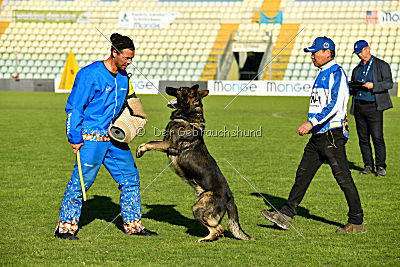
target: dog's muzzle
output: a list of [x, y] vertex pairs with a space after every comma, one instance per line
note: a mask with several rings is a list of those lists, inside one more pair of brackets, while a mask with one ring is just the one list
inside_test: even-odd
[[167, 107], [174, 109], [176, 108], [177, 104], [177, 99], [175, 98], [176, 99], [172, 99], [168, 102]]
[[[119, 142], [127, 143], [129, 144], [140, 132], [143, 128], [147, 121], [147, 116], [144, 112], [142, 104], [139, 98], [131, 98], [126, 101], [128, 105], [112, 124], [109, 126], [108, 131], [109, 137]], [[133, 115], [130, 113], [133, 112]]]

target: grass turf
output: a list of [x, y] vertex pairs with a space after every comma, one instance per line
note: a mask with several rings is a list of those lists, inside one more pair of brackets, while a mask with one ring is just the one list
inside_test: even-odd
[[[158, 152], [149, 152], [136, 161], [141, 175], [143, 222], [146, 228], [159, 232], [159, 237], [137, 237], [124, 235], [121, 230], [122, 222], [120, 217], [110, 224], [120, 211], [118, 186], [102, 166], [93, 187], [87, 192], [88, 200], [83, 206], [78, 242], [55, 239], [53, 233], [57, 220], [62, 196], [70, 176], [75, 158], [65, 136], [65, 119], [64, 106], [68, 95], [48, 93], [0, 92], [1, 135], [0, 224], [0, 265], [107, 265], [111, 264], [124, 265], [300, 265], [400, 265], [399, 189], [400, 125], [399, 98], [392, 98], [395, 108], [385, 112], [384, 129], [387, 151], [388, 177], [362, 176], [357, 173], [363, 166], [355, 128], [354, 117], [350, 116], [351, 137], [347, 145], [348, 161], [361, 197], [368, 233], [356, 235], [337, 235], [334, 230], [346, 223], [347, 206], [344, 196], [332, 176], [329, 166], [323, 165], [313, 180], [293, 222], [296, 230], [282, 231], [276, 229], [260, 214], [260, 210], [272, 208], [261, 196], [278, 208], [284, 203], [293, 184], [295, 173], [308, 137], [296, 136], [297, 127], [306, 119], [308, 99], [303, 97], [239, 97], [225, 110], [223, 109], [232, 97], [209, 96], [204, 100], [206, 129], [211, 130], [205, 140], [209, 150], [218, 163], [234, 194], [240, 217], [242, 228], [258, 241], [237, 241], [227, 233], [215, 242], [197, 244], [195, 240], [206, 235], [206, 231], [193, 219], [191, 208], [195, 201], [193, 190], [168, 168], [160, 175], [168, 163], [166, 156]], [[144, 136], [136, 138], [131, 145], [132, 151], [141, 143], [160, 138], [159, 133], [167, 124], [170, 112], [163, 97], [158, 96], [140, 96], [150, 119]], [[262, 137], [221, 137], [224, 127], [231, 133], [238, 126], [240, 130], [262, 130]], [[221, 225], [226, 228], [226, 215]], [[220, 130], [219, 137], [211, 136]], [[257, 190], [248, 184], [245, 177]], [[241, 173], [235, 171], [230, 164]]]

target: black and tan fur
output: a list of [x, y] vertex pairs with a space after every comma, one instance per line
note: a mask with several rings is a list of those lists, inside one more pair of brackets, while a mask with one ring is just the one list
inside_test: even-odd
[[177, 98], [177, 103], [174, 110], [171, 115], [171, 119], [166, 128], [164, 139], [159, 141], [152, 141], [148, 143], [142, 144], [137, 148], [136, 155], [139, 159], [146, 151], [155, 150], [166, 153], [175, 172], [187, 183], [195, 189], [196, 202], [193, 207], [193, 213], [195, 218], [210, 231], [209, 235], [204, 238], [197, 240], [197, 242], [210, 241], [215, 240], [224, 230], [220, 223], [226, 211], [228, 212], [228, 228], [235, 238], [245, 240], [253, 239], [240, 228], [237, 208], [234, 201], [233, 195], [226, 180], [214, 159], [208, 151], [203, 138], [204, 123], [202, 98], [208, 95], [208, 90], [198, 91], [198, 84], [190, 88], [186, 87], [176, 88], [167, 87], [166, 90], [168, 94]]

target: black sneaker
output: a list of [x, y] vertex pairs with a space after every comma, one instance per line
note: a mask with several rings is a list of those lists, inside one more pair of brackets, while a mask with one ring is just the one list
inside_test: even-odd
[[378, 176], [382, 177], [386, 176], [386, 172], [385, 168], [381, 167], [377, 167], [376, 174], [376, 176]]
[[367, 174], [371, 174], [373, 172], [373, 168], [370, 166], [365, 166], [364, 170], [360, 171], [360, 174], [366, 175]]
[[144, 229], [139, 232], [132, 234], [133, 235], [149, 236], [155, 236], [159, 235], [157, 233], [144, 228]]
[[79, 238], [74, 235], [70, 233], [59, 233], [59, 231], [57, 230], [54, 235], [57, 238], [71, 240], [79, 240]]

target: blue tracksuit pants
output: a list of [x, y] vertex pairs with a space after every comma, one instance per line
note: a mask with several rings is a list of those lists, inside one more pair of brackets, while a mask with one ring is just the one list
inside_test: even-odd
[[[127, 144], [114, 144], [110, 141], [104, 142], [89, 141], [85, 140], [83, 145], [80, 149], [82, 172], [86, 191], [91, 187], [102, 164], [105, 166], [115, 181], [119, 184], [119, 188], [121, 192], [120, 198], [121, 212], [126, 232], [130, 233], [142, 230], [141, 221], [141, 210], [140, 187], [139, 174], [137, 169], [131, 152]], [[78, 228], [78, 224], [81, 213], [82, 203], [82, 193], [77, 163], [76, 161], [71, 179], [68, 183], [63, 198], [59, 217], [58, 230], [62, 233], [70, 233], [74, 234]], [[134, 226], [132, 232], [132, 225]]]

